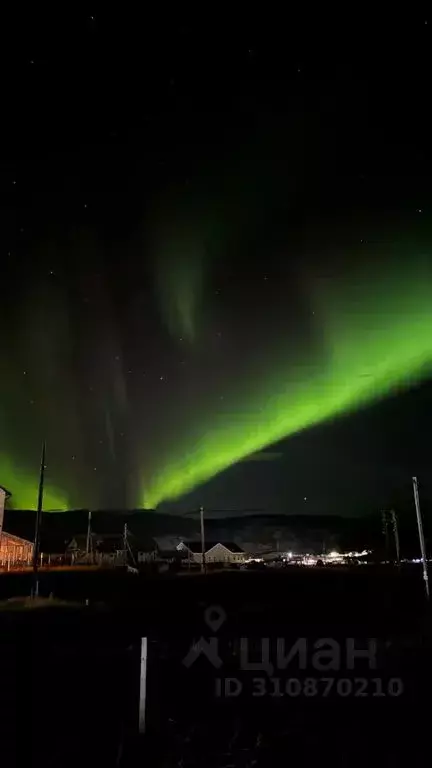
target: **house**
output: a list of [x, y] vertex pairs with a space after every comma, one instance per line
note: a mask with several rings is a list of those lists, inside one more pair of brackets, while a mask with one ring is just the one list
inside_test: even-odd
[[12, 495], [4, 486], [0, 486], [0, 566], [5, 566], [29, 564], [32, 562], [33, 554], [33, 542], [26, 539], [6, 532], [3, 528], [5, 502]]
[[142, 565], [155, 564], [159, 569], [161, 565], [173, 566], [188, 558], [186, 550], [180, 550], [178, 546], [181, 539], [178, 537], [156, 537], [144, 540], [141, 536], [139, 541], [139, 545], [137, 553], [137, 562]]
[[87, 553], [87, 534], [80, 534], [73, 537], [68, 543], [66, 549], [66, 556], [71, 558], [72, 563], [87, 563], [101, 565], [126, 565], [128, 561], [128, 550], [125, 550], [123, 535], [115, 534], [99, 534], [91, 532], [89, 542], [89, 553]]
[[33, 557], [33, 542], [27, 540], [17, 536], [8, 533], [3, 530], [0, 535], [0, 566], [23, 565], [30, 565]]
[[153, 540], [157, 554], [157, 556], [163, 559], [171, 559], [178, 556], [179, 551], [178, 546], [183, 540], [180, 536], [166, 536], [155, 536]]
[[160, 557], [157, 546], [153, 540], [150, 542], [144, 542], [140, 540], [137, 550], [136, 557], [138, 564], [146, 564], [154, 562]]
[[[234, 542], [206, 542], [205, 561], [208, 564], [216, 563], [229, 564], [242, 564], [246, 558], [246, 554], [242, 548]], [[178, 551], [186, 552], [188, 559], [192, 562], [201, 564], [202, 560], [201, 541], [189, 541], [187, 542], [181, 542], [177, 547]]]

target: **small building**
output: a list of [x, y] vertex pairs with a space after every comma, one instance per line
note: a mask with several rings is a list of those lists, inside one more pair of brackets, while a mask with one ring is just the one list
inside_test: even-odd
[[283, 553], [277, 550], [269, 550], [261, 553], [260, 557], [262, 558], [264, 562], [272, 563], [283, 559]]
[[135, 538], [135, 554], [138, 565], [147, 565], [150, 563], [154, 563], [159, 557], [159, 552], [157, 543], [155, 539], [141, 534]]
[[148, 548], [144, 545], [140, 544], [140, 546], [137, 552], [137, 562], [142, 565], [155, 562], [158, 558], [158, 552], [157, 547], [153, 545], [154, 546]]
[[180, 566], [183, 560], [187, 559], [187, 551], [178, 549], [180, 538], [164, 537], [155, 537], [151, 539], [140, 537], [137, 549], [137, 559], [138, 565], [144, 568], [150, 567], [161, 572], [168, 569], [175, 569]]
[[128, 550], [125, 550], [124, 536], [117, 534], [101, 534], [91, 533], [89, 542], [89, 552], [87, 552], [87, 534], [81, 534], [74, 536], [68, 543], [66, 549], [66, 557], [76, 564], [87, 564], [121, 566], [127, 565], [128, 561]]
[[30, 565], [33, 557], [33, 542], [29, 541], [25, 539], [8, 533], [3, 530], [0, 535], [0, 566], [6, 567], [21, 565]]
[[[246, 554], [242, 548], [234, 542], [214, 542], [216, 543], [206, 542], [205, 561], [208, 564], [218, 563], [223, 564], [241, 564], [245, 562]], [[188, 561], [201, 564], [202, 560], [201, 541], [189, 541], [180, 543], [177, 548], [180, 551], [186, 552]]]
[[33, 553], [33, 542], [21, 537], [6, 532], [3, 528], [5, 502], [12, 495], [4, 486], [0, 486], [0, 566], [7, 567], [18, 565], [26, 565], [32, 563]]

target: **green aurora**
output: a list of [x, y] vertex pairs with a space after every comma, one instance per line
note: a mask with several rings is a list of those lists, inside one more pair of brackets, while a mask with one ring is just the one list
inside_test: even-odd
[[280, 347], [274, 356], [274, 364], [245, 387], [244, 398], [231, 401], [229, 409], [212, 418], [193, 419], [188, 436], [177, 441], [174, 454], [167, 457], [163, 468], [148, 483], [143, 494], [145, 508], [155, 508], [163, 501], [180, 497], [247, 456], [286, 437], [361, 408], [397, 391], [411, 386], [428, 377], [432, 360], [432, 280], [426, 265], [412, 271], [416, 279], [400, 273], [372, 275], [370, 270], [336, 286], [327, 284], [315, 285], [314, 316], [314, 330], [319, 339], [294, 360], [288, 350]]
[[[167, 450], [158, 450], [156, 468], [147, 478], [143, 470], [139, 504], [148, 509], [155, 508], [164, 501], [179, 498], [234, 464], [290, 435], [353, 412], [376, 401], [420, 382], [429, 376], [432, 362], [432, 282], [429, 268], [415, 263], [410, 274], [395, 268], [374, 274], [369, 269], [349, 280], [312, 282], [310, 287], [311, 327], [305, 337], [297, 328], [285, 327], [283, 344], [281, 331], [265, 349], [256, 351], [255, 369], [251, 375], [239, 376], [231, 382], [220, 410], [197, 406], [175, 436], [167, 435]], [[39, 466], [24, 466], [4, 453], [0, 457], [0, 481], [12, 492], [11, 507], [36, 509]], [[62, 491], [53, 486], [48, 467], [43, 508], [48, 511], [61, 511], [68, 508], [71, 500], [67, 483], [61, 484]], [[185, 286], [185, 281], [178, 281], [176, 290], [181, 294]]]
[[[2, 484], [12, 493], [12, 497], [9, 506], [32, 510], [37, 508], [38, 486], [39, 481], [37, 471], [31, 473], [23, 468], [19, 468], [9, 460], [7, 456], [0, 454], [0, 473]], [[44, 511], [64, 511], [68, 509], [68, 502], [65, 494], [51, 487], [47, 482], [44, 489]]]
[[179, 229], [172, 234], [159, 239], [155, 255], [156, 290], [161, 308], [162, 316], [169, 332], [174, 338], [191, 343], [195, 341], [197, 324], [197, 314], [202, 292], [203, 273], [202, 268], [204, 246], [200, 241]]

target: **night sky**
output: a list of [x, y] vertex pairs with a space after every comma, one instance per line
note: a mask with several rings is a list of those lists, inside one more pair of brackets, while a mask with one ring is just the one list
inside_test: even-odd
[[424, 497], [432, 499], [431, 468], [432, 256], [431, 126], [432, 20], [415, 14], [386, 18], [252, 18], [236, 21], [208, 8], [205, 15], [135, 16], [126, 12], [5, 17], [1, 47], [2, 85], [0, 192], [1, 316], [0, 483], [12, 491], [14, 507], [35, 507], [41, 442], [47, 440], [47, 482], [45, 504], [47, 509], [145, 507], [180, 513], [204, 504], [207, 508], [297, 513], [369, 513], [404, 496], [413, 473], [419, 476]]

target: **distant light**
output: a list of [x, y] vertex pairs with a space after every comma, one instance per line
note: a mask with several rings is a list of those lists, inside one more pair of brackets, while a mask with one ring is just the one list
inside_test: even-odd
[[287, 552], [287, 558], [290, 559], [294, 556], [293, 555], [292, 551], [288, 551], [290, 552]]
[[304, 500], [305, 501], [307, 501], [307, 497], [305, 495]]
[[339, 557], [339, 553], [337, 551], [334, 551], [330, 552], [330, 557]]
[[371, 550], [367, 550], [365, 549], [360, 552], [358, 551], [352, 551], [345, 553], [346, 558], [347, 557], [360, 557], [368, 555], [371, 553]]
[[307, 566], [309, 566], [316, 565], [317, 559], [313, 557], [311, 557], [307, 556], [303, 558], [303, 564]]

